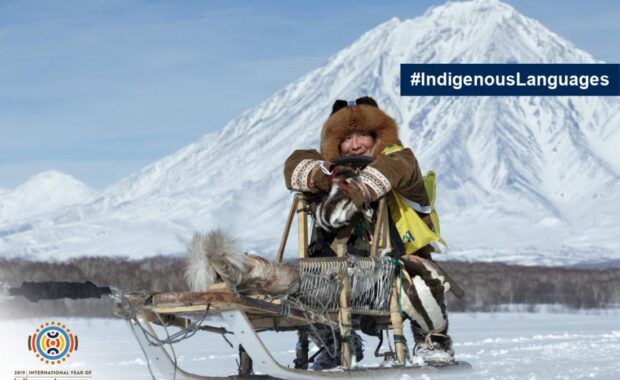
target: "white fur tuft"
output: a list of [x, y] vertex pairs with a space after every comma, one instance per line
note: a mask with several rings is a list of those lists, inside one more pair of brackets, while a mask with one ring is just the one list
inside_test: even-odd
[[239, 283], [243, 274], [246, 270], [245, 261], [245, 255], [238, 249], [232, 236], [220, 229], [214, 229], [205, 234], [201, 233], [195, 233], [189, 246], [185, 271], [185, 277], [188, 285], [191, 291], [203, 292], [207, 290], [215, 280], [218, 273], [223, 280], [235, 284]]
[[209, 266], [207, 258], [205, 254], [205, 243], [206, 237], [204, 234], [196, 232], [193, 236], [187, 251], [187, 254], [185, 270], [185, 279], [190, 291], [201, 292], [206, 291], [211, 284], [215, 281], [216, 274], [212, 267]]

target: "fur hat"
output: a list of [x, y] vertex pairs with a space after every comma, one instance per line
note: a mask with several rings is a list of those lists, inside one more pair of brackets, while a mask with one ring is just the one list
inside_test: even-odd
[[331, 160], [340, 156], [339, 146], [346, 136], [354, 132], [366, 132], [371, 134], [375, 137], [376, 141], [371, 154], [376, 157], [380, 154], [387, 145], [394, 144], [402, 145], [399, 139], [397, 127], [395, 120], [379, 109], [375, 100], [369, 97], [364, 97], [353, 101], [336, 100], [333, 106], [331, 114], [323, 126], [321, 134], [321, 154], [325, 160]]

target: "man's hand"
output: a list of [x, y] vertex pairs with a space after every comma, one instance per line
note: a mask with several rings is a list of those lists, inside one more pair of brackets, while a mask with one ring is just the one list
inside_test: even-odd
[[348, 184], [343, 176], [337, 176], [332, 179], [330, 192], [326, 199], [321, 202], [316, 211], [316, 218], [318, 226], [323, 229], [328, 231], [332, 231], [348, 224], [358, 210], [351, 198], [348, 187]]

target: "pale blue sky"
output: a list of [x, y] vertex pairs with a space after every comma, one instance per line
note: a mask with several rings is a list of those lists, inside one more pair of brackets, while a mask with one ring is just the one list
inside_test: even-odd
[[[220, 128], [233, 117], [262, 101], [282, 87], [319, 65], [370, 29], [394, 16], [404, 19], [420, 16], [431, 5], [441, 5], [444, 1], [246, 1], [50, 1], [0, 1], [0, 187], [13, 187], [39, 172], [48, 169], [64, 171], [94, 187], [101, 188], [198, 139], [207, 132]], [[559, 1], [507, 0], [520, 12], [539, 21], [597, 58], [610, 62], [620, 62], [620, 1]]]

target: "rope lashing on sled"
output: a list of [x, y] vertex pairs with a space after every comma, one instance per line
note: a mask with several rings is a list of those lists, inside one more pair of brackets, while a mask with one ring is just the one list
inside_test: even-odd
[[394, 334], [393, 337], [394, 343], [401, 343], [404, 345], [405, 351], [405, 355], [407, 359], [407, 361], [412, 362], [412, 361], [406, 338], [404, 335], [398, 335]]
[[[117, 315], [128, 323], [134, 333], [136, 333], [135, 326], [137, 326], [150, 345], [157, 346], [169, 345], [175, 367], [174, 379], [176, 376], [177, 360], [175, 351], [173, 345], [190, 338], [194, 336], [196, 332], [203, 329], [203, 323], [206, 319], [209, 313], [211, 304], [208, 304], [202, 316], [196, 321], [190, 321], [189, 326], [171, 334], [168, 329], [169, 323], [163, 320], [159, 313], [153, 312], [159, 321], [159, 323], [164, 329], [166, 334], [166, 338], [162, 339], [148, 331], [138, 320], [137, 316], [141, 309], [142, 305], [129, 301], [125, 295], [112, 293], [112, 297], [115, 299], [117, 306]], [[232, 343], [226, 338], [225, 334], [230, 333], [223, 329], [220, 334], [230, 347], [233, 347]], [[144, 352], [148, 367], [152, 377], [155, 378], [150, 368], [149, 359], [148, 355]]]
[[[156, 346], [160, 346], [169, 345], [170, 352], [174, 366], [173, 379], [176, 379], [178, 366], [177, 356], [174, 347], [175, 344], [192, 337], [200, 330], [206, 329], [213, 332], [218, 332], [231, 348], [233, 345], [225, 335], [230, 332], [223, 328], [219, 329], [203, 324], [209, 314], [211, 303], [207, 304], [204, 312], [198, 320], [194, 321], [189, 321], [189, 325], [176, 332], [171, 334], [168, 328], [171, 324], [170, 320], [164, 320], [161, 314], [156, 312], [151, 312], [158, 320], [158, 324], [163, 327], [166, 335], [165, 339], [160, 338], [146, 329], [138, 319], [138, 315], [142, 310], [142, 304], [130, 301], [125, 295], [114, 291], [111, 296], [115, 300], [117, 307], [115, 314], [119, 317], [125, 320], [134, 334], [138, 334], [136, 326], [143, 335], [149, 345]], [[146, 360], [147, 367], [152, 378], [157, 379], [150, 366], [151, 359], [145, 350], [140, 346]]]
[[[309, 327], [313, 334], [319, 342], [321, 347], [325, 349], [330, 356], [335, 357], [337, 354], [338, 347], [336, 346], [337, 342], [336, 335], [336, 324], [329, 318], [328, 311], [324, 306], [319, 310], [308, 310], [304, 304], [296, 297], [287, 297], [291, 302], [295, 303], [296, 308], [303, 312], [304, 318], [307, 322]], [[323, 340], [316, 326], [317, 323], [328, 327], [332, 337], [332, 343], [334, 341], [333, 350], [328, 349], [329, 345]], [[316, 301], [320, 304], [320, 299]]]
[[291, 308], [290, 304], [289, 297], [288, 295], [284, 295], [281, 299], [281, 303], [279, 315], [282, 316], [290, 316], [291, 314]]
[[[319, 299], [314, 300], [316, 304], [320, 305], [320, 308], [308, 309], [306, 305], [298, 298], [290, 295], [286, 295], [280, 298], [282, 306], [281, 304], [280, 314], [285, 316], [290, 315], [291, 308], [291, 304], [295, 306], [295, 308], [301, 311], [310, 329], [321, 345], [322, 349], [325, 349], [330, 356], [335, 357], [337, 353], [336, 340], [336, 330], [337, 326], [329, 317], [327, 308], [323, 305]], [[333, 350], [328, 349], [329, 345], [323, 340], [316, 326], [316, 324], [327, 326], [330, 330], [334, 344]]]
[[[155, 375], [151, 367], [151, 365], [149, 357], [143, 346], [139, 344], [139, 346], [146, 360], [147, 369], [148, 369], [150, 375], [153, 380], [157, 380], [156, 379]], [[135, 323], [130, 320], [126, 320], [126, 322], [132, 332], [137, 340], [139, 340], [137, 333], [134, 326], [139, 324], [136, 321]], [[176, 377], [176, 367], [175, 370], [175, 374], [174, 374]]]
[[[155, 346], [172, 345], [190, 338], [195, 335], [198, 331], [202, 329], [202, 324], [208, 315], [210, 308], [210, 304], [208, 304], [206, 310], [196, 322], [191, 321], [188, 327], [181, 329], [173, 334], [168, 335], [166, 339], [162, 339], [150, 333], [140, 324], [137, 324], [149, 339], [149, 343]], [[134, 320], [140, 308], [130, 306], [130, 309], [118, 316], [126, 320]], [[153, 313], [158, 319], [160, 323], [167, 331], [168, 323], [162, 319], [160, 313]], [[232, 347], [232, 344], [225, 336], [226, 331], [222, 331], [221, 334], [225, 341]]]

